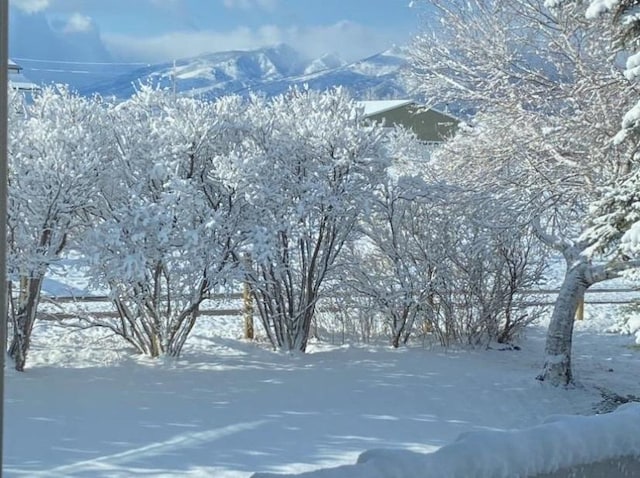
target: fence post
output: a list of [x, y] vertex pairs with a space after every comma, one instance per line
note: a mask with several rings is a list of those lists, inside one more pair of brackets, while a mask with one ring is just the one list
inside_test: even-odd
[[20, 287], [19, 296], [18, 307], [21, 307], [26, 303], [28, 294], [28, 278], [26, 274], [21, 274], [20, 277]]
[[[250, 340], [254, 340], [253, 301], [250, 284], [246, 278], [243, 285], [243, 305], [244, 327], [244, 338]], [[245, 259], [245, 264], [248, 269], [251, 268], [251, 259], [247, 256]]]
[[583, 298], [579, 301], [578, 306], [576, 312], [575, 320], [580, 320], [578, 321], [584, 320], [584, 298]]

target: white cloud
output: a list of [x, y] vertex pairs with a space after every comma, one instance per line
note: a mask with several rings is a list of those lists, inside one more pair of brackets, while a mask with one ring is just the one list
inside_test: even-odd
[[117, 57], [127, 60], [158, 62], [194, 56], [204, 53], [232, 49], [253, 49], [261, 43], [255, 32], [247, 28], [240, 28], [230, 32], [208, 32], [204, 31], [192, 32], [174, 32], [158, 36], [139, 38], [126, 35], [114, 35], [104, 34], [103, 38], [108, 49]]
[[33, 13], [38, 12], [44, 10], [50, 6], [50, 0], [10, 0], [10, 5], [24, 11], [28, 13]]
[[396, 36], [376, 28], [372, 28], [350, 21], [341, 21], [331, 25], [303, 27], [291, 27], [287, 29], [284, 41], [299, 49], [311, 57], [318, 57], [326, 53], [336, 52], [348, 61], [362, 58], [389, 48], [399, 40]]
[[93, 21], [91, 17], [77, 13], [73, 13], [69, 18], [63, 30], [66, 33], [80, 33], [90, 31], [93, 27]]
[[142, 38], [125, 35], [103, 35], [106, 46], [114, 55], [124, 60], [157, 62], [189, 57], [209, 52], [232, 50], [248, 50], [283, 42], [288, 44], [310, 57], [317, 57], [330, 52], [336, 52], [347, 60], [354, 60], [389, 48], [398, 39], [389, 34], [352, 22], [342, 21], [331, 25], [304, 27], [297, 26], [284, 28], [272, 25], [266, 25], [259, 28], [240, 27], [230, 31], [219, 31], [175, 32], [159, 36]]

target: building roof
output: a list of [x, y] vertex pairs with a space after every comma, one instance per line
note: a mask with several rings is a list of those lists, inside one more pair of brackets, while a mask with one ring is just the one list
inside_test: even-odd
[[22, 68], [12, 60], [10, 58], [8, 61], [8, 70], [10, 71], [14, 71], [19, 72]]
[[9, 79], [9, 84], [11, 88], [22, 91], [33, 91], [38, 90], [41, 88], [39, 86], [34, 83], [26, 81], [14, 81], [13, 79]]
[[414, 103], [414, 100], [383, 100], [377, 101], [361, 101], [357, 103], [364, 108], [364, 116], [367, 117], [378, 114]]
[[22, 69], [20, 66], [10, 59], [8, 61], [8, 69], [9, 75], [8, 80], [11, 87], [18, 90], [27, 91], [34, 91], [39, 89], [39, 86], [27, 79], [22, 73]]
[[401, 126], [414, 132], [417, 138], [426, 143], [439, 143], [453, 135], [459, 122], [456, 118], [432, 108], [418, 105], [412, 100], [390, 100], [386, 101], [367, 101], [359, 102], [358, 105], [364, 109], [363, 115], [368, 121], [379, 122], [386, 126]]

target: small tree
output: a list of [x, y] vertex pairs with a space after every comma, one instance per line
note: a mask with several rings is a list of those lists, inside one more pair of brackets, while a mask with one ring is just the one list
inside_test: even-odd
[[230, 272], [234, 267], [234, 251], [238, 217], [234, 200], [234, 189], [223, 184], [217, 173], [224, 150], [231, 148], [232, 119], [239, 114], [237, 101], [227, 99], [213, 104], [186, 98], [176, 99], [166, 91], [143, 87], [133, 98], [115, 108], [112, 114], [115, 126], [114, 139], [119, 147], [113, 174], [102, 182], [101, 207], [98, 212], [99, 223], [87, 238], [84, 246], [95, 281], [108, 287], [119, 317], [116, 321], [90, 318], [91, 324], [109, 328], [129, 342], [140, 352], [155, 357], [162, 355], [179, 355], [197, 318], [200, 306], [210, 292], [230, 279]]
[[504, 216], [500, 217], [500, 205], [480, 201], [485, 211], [474, 208], [470, 211], [456, 208], [447, 210], [459, 218], [444, 224], [441, 230], [449, 242], [443, 245], [442, 255], [444, 259], [429, 308], [431, 328], [436, 332], [442, 343], [461, 342], [472, 344], [510, 343], [524, 327], [537, 318], [536, 311], [522, 307], [523, 293], [541, 281], [545, 258], [527, 227], [505, 227]]
[[415, 322], [424, 316], [425, 307], [433, 297], [433, 283], [441, 262], [440, 250], [433, 245], [432, 234], [435, 230], [430, 223], [438, 216], [437, 202], [431, 199], [438, 188], [430, 188], [418, 178], [402, 177], [398, 179], [391, 178], [377, 189], [370, 212], [363, 219], [359, 228], [361, 235], [356, 242], [351, 243], [343, 277], [344, 287], [341, 293], [366, 298], [371, 305], [370, 313], [375, 313], [386, 319], [392, 346], [396, 348], [409, 340]]
[[305, 351], [317, 302], [342, 250], [358, 219], [362, 216], [371, 193], [383, 176], [387, 160], [382, 142], [384, 134], [380, 126], [365, 126], [361, 112], [343, 91], [336, 90], [325, 93], [294, 90], [269, 101], [253, 97], [247, 111], [251, 132], [237, 156], [242, 162], [241, 187], [252, 215], [246, 235], [253, 266], [246, 273], [266, 332], [273, 346], [285, 350]]
[[87, 220], [88, 214], [94, 207], [97, 178], [109, 167], [108, 160], [111, 143], [107, 137], [105, 106], [98, 98], [85, 98], [74, 94], [64, 87], [49, 87], [36, 94], [32, 102], [23, 103], [14, 95], [10, 125], [8, 221], [9, 277], [19, 285], [18, 297], [12, 297], [10, 306], [11, 330], [9, 353], [15, 363], [16, 370], [23, 371], [30, 345], [32, 328], [36, 319], [43, 279], [50, 265], [59, 259], [62, 252], [89, 224]]
[[508, 342], [536, 316], [520, 307], [522, 292], [540, 279], [543, 268], [543, 258], [526, 228], [505, 228], [505, 211], [498, 205], [461, 189], [432, 179], [428, 182], [416, 177], [402, 177], [382, 189], [363, 227], [364, 239], [354, 245], [347, 283], [355, 295], [365, 296], [375, 304], [375, 311], [388, 319], [392, 346], [408, 342], [414, 323], [420, 323], [426, 331], [432, 332], [443, 346], [455, 343], [485, 344], [491, 341]]

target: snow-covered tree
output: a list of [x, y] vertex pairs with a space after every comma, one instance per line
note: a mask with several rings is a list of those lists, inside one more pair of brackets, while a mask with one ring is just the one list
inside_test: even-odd
[[247, 110], [247, 118], [251, 130], [241, 149], [236, 152], [238, 162], [243, 164], [239, 183], [252, 216], [245, 233], [252, 266], [246, 273], [266, 332], [274, 347], [286, 350], [305, 351], [317, 302], [321, 296], [325, 282], [335, 266], [336, 260], [359, 218], [364, 213], [372, 191], [384, 176], [388, 158], [383, 144], [384, 132], [380, 126], [364, 124], [361, 111], [343, 91], [337, 90], [324, 93], [293, 90], [271, 100], [252, 98]]
[[544, 261], [545, 257], [538, 244], [532, 237], [531, 228], [517, 223], [517, 212], [503, 205], [500, 201], [481, 193], [454, 190], [448, 197], [448, 203], [441, 213], [443, 216], [432, 233], [440, 234], [441, 262], [439, 275], [435, 284], [433, 297], [429, 304], [429, 324], [443, 344], [462, 341], [472, 344], [511, 343], [522, 329], [538, 317], [536, 309], [524, 309], [521, 304], [524, 300], [523, 292], [539, 283], [545, 268]]
[[42, 283], [49, 266], [58, 259], [67, 245], [78, 236], [87, 225], [88, 214], [94, 207], [97, 178], [110, 168], [108, 161], [111, 142], [107, 136], [106, 108], [99, 99], [81, 97], [62, 87], [50, 87], [36, 94], [32, 102], [22, 102], [14, 96], [11, 109], [9, 151], [8, 241], [9, 249], [9, 278], [19, 289], [17, 297], [12, 297], [10, 308], [11, 331], [9, 353], [15, 362], [16, 369], [22, 371], [24, 367], [40, 298]]
[[387, 176], [374, 190], [373, 199], [366, 215], [361, 219], [341, 261], [341, 271], [334, 287], [334, 294], [349, 298], [361, 308], [366, 308], [361, 314], [382, 318], [393, 348], [407, 343], [417, 324], [425, 319], [425, 306], [433, 296], [433, 282], [440, 271], [441, 249], [435, 246], [436, 223], [444, 204], [443, 186], [425, 181], [429, 174], [428, 152], [413, 135], [400, 128], [387, 134], [386, 143], [389, 153], [394, 159]]
[[612, 67], [607, 49], [611, 36], [610, 29], [587, 22], [579, 6], [550, 10], [542, 0], [518, 0], [513, 2], [467, 1], [434, 2], [441, 21], [433, 31], [426, 32], [415, 39], [410, 78], [417, 90], [430, 99], [476, 112], [473, 128], [463, 131], [449, 146], [441, 158], [465, 187], [489, 191], [504, 204], [519, 212], [519, 223], [534, 225], [539, 239], [562, 254], [568, 266], [552, 316], [548, 334], [545, 367], [539, 378], [558, 385], [571, 382], [571, 341], [575, 311], [587, 287], [617, 275], [622, 264], [618, 261], [593, 262], [587, 252], [594, 242], [582, 234], [589, 205], [600, 196], [600, 186], [614, 183], [634, 167], [633, 146], [611, 141], [620, 128], [615, 112], [630, 107], [631, 89], [628, 79]]
[[344, 282], [356, 297], [366, 296], [372, 305], [371, 312], [387, 319], [392, 345], [396, 347], [409, 339], [415, 325], [432, 334], [444, 346], [454, 343], [486, 344], [492, 341], [507, 343], [525, 326], [536, 318], [535, 314], [522, 309], [517, 302], [522, 300], [522, 291], [540, 280], [542, 269], [541, 257], [525, 228], [506, 228], [498, 206], [467, 192], [432, 179], [427, 183], [423, 178], [405, 176], [391, 181], [379, 190], [371, 212], [362, 223], [364, 238], [354, 244]]
[[[610, 267], [600, 271], [600, 275], [611, 277], [622, 275], [636, 279], [640, 277], [640, 171], [638, 165], [640, 155], [638, 151], [640, 144], [640, 102], [635, 88], [630, 97], [633, 103], [625, 109], [610, 112], [612, 116], [619, 119], [619, 130], [612, 142], [616, 144], [626, 144], [634, 153], [627, 169], [617, 180], [600, 188], [600, 196], [591, 206], [588, 216], [588, 226], [581, 238], [583, 242], [589, 244], [587, 254], [592, 257], [604, 257], [609, 261]], [[587, 3], [585, 18], [610, 30], [612, 38], [610, 58], [624, 58], [624, 75], [628, 81], [636, 87], [640, 76], [640, 20], [637, 2], [626, 0], [594, 0]], [[559, 0], [547, 0], [547, 5], [555, 9], [572, 7], [574, 2]]]
[[419, 320], [423, 306], [429, 299], [438, 264], [437, 252], [428, 239], [432, 231], [429, 227], [429, 204], [421, 195], [427, 195], [428, 188], [416, 178], [402, 177], [396, 180], [391, 178], [376, 191], [376, 199], [371, 206], [371, 210], [359, 225], [363, 236], [349, 246], [348, 266], [345, 271], [343, 294], [369, 298], [371, 312], [382, 316], [387, 324], [392, 346], [396, 347], [409, 340], [415, 323]]
[[238, 217], [234, 190], [220, 179], [219, 171], [225, 167], [224, 155], [232, 146], [236, 119], [241, 117], [240, 100], [231, 98], [209, 103], [187, 98], [175, 98], [169, 92], [145, 86], [135, 96], [113, 109], [114, 140], [118, 146], [110, 175], [101, 181], [101, 207], [97, 212], [99, 223], [86, 238], [84, 250], [89, 260], [91, 273], [98, 283], [107, 287], [119, 316], [117, 320], [89, 318], [92, 324], [109, 328], [124, 338], [140, 352], [156, 357], [163, 354], [175, 356], [179, 354], [193, 327], [201, 304], [212, 290], [226, 282], [235, 263], [233, 257]]

